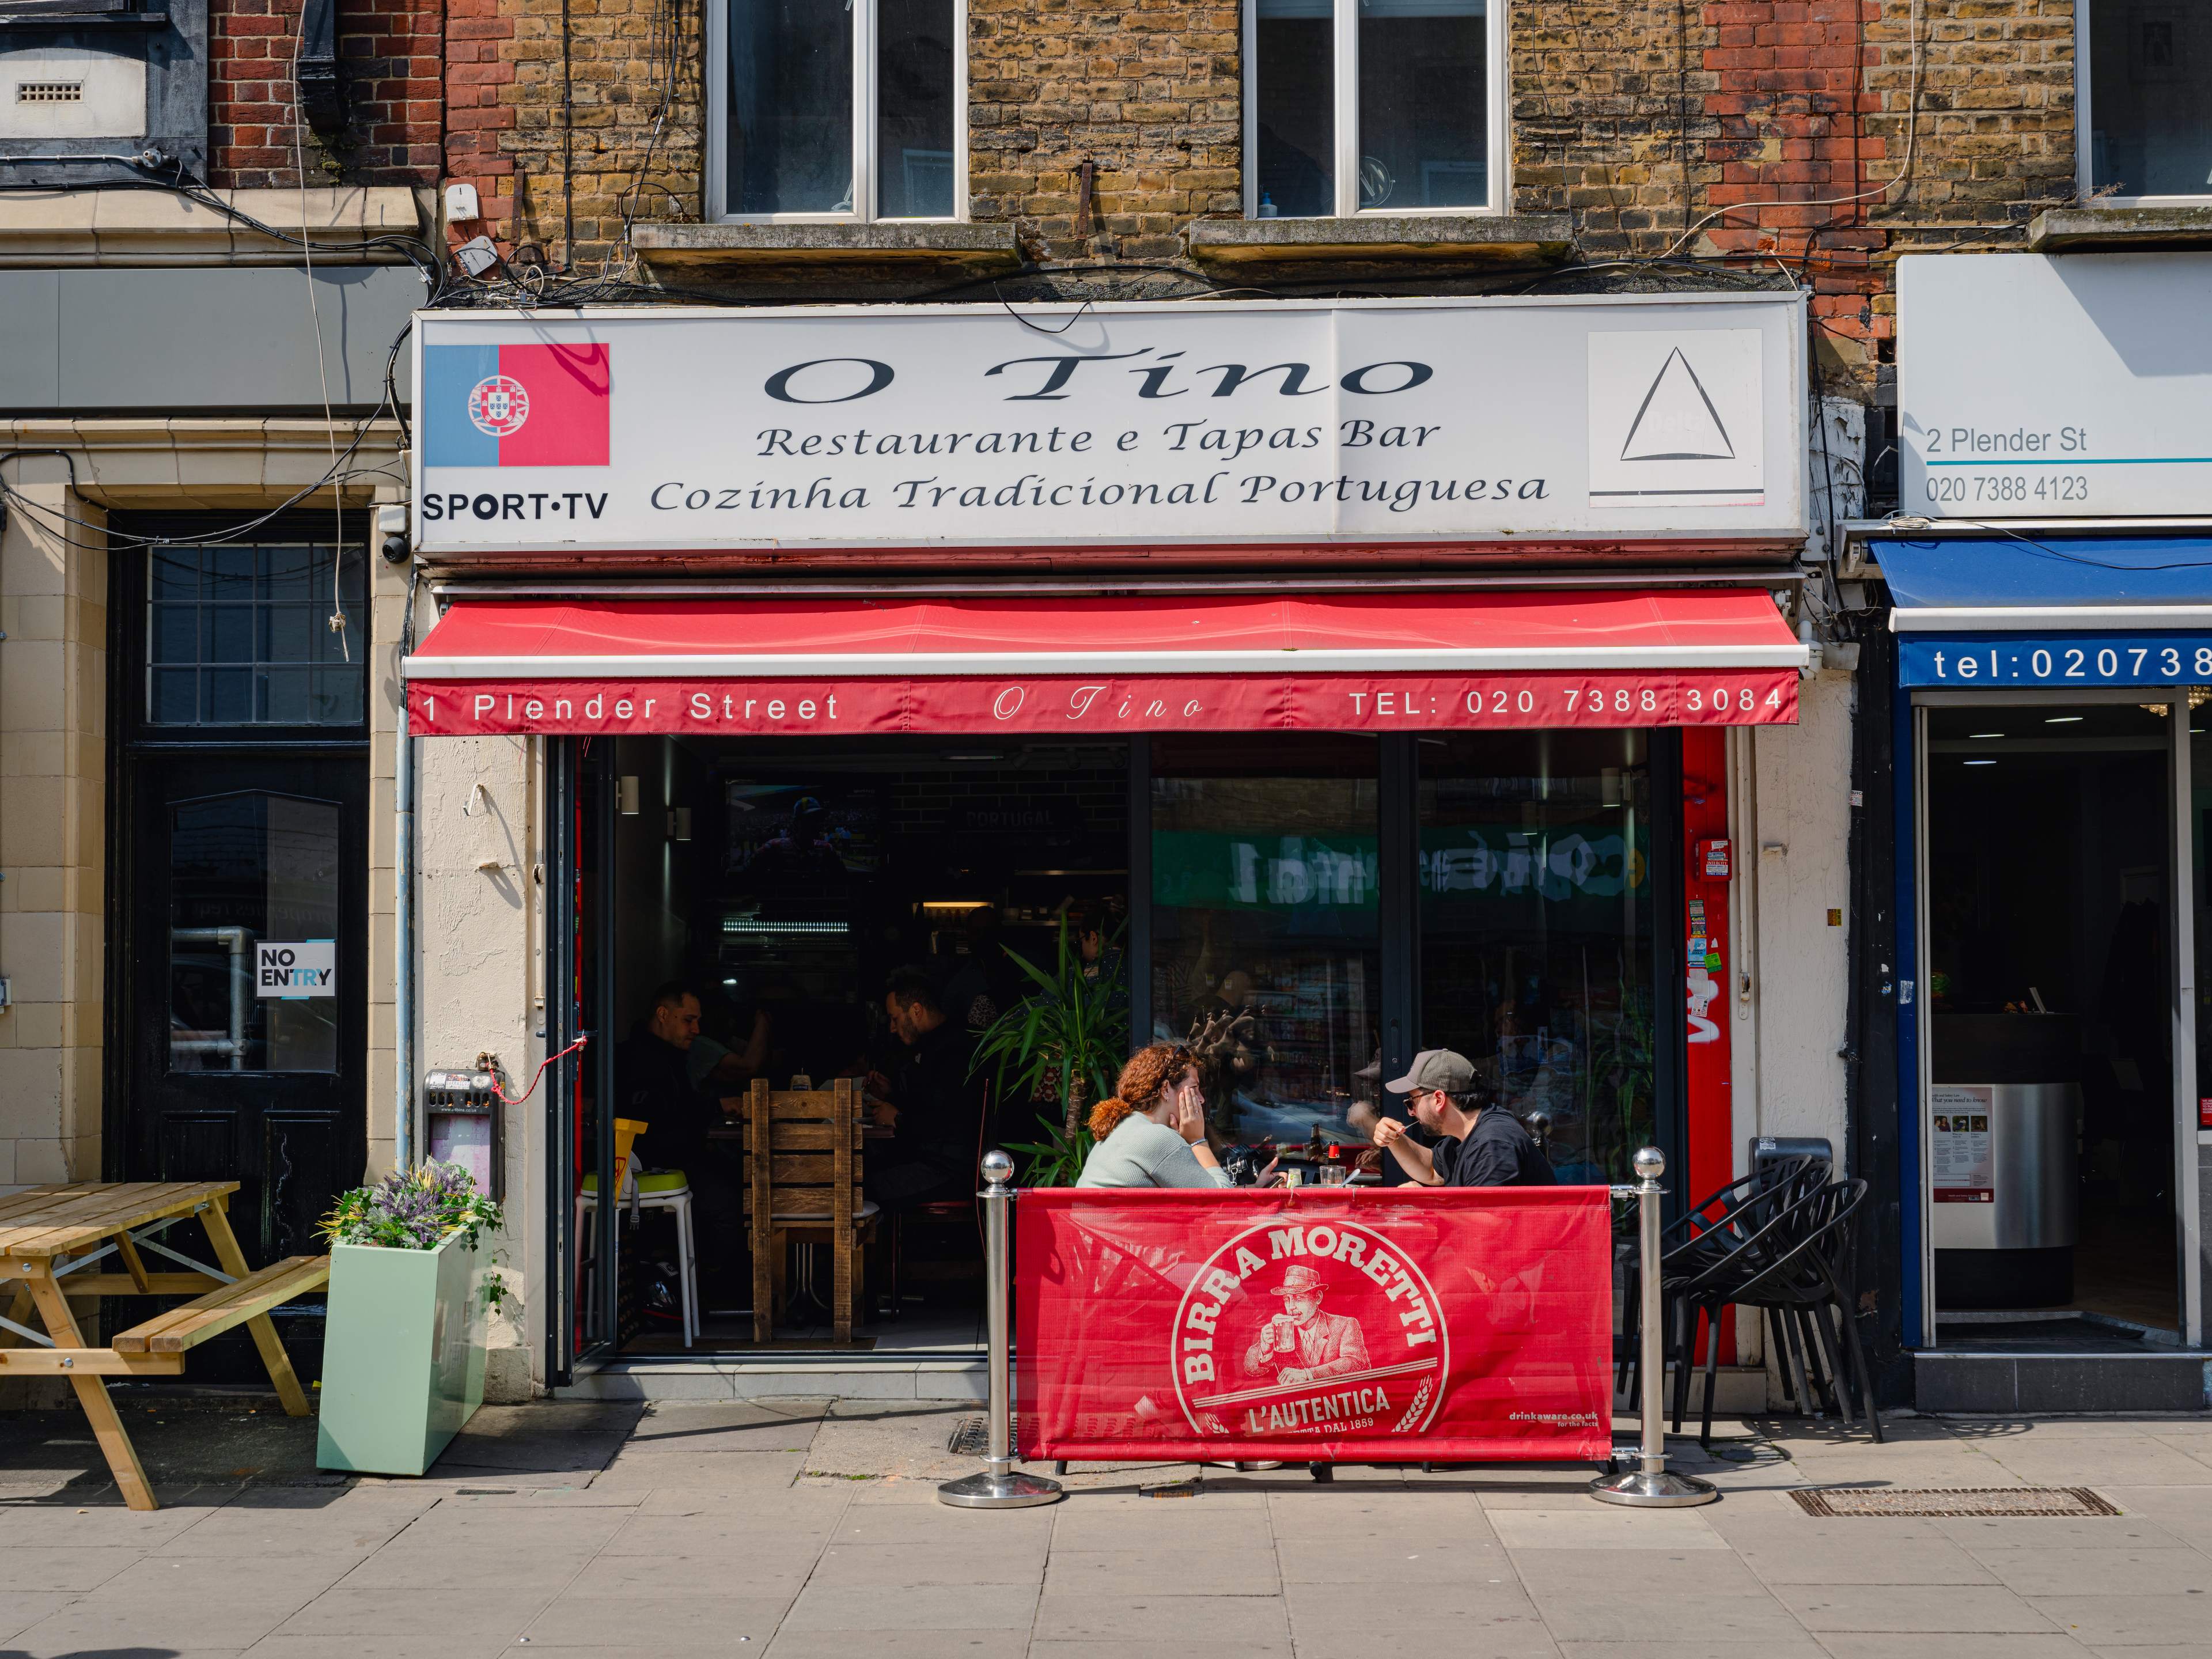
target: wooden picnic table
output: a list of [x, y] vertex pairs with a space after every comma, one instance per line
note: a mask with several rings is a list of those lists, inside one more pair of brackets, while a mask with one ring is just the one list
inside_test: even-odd
[[[307, 1416], [308, 1405], [268, 1310], [328, 1280], [328, 1256], [293, 1258], [251, 1271], [227, 1217], [227, 1204], [237, 1182], [58, 1183], [0, 1195], [0, 1287], [16, 1285], [0, 1330], [0, 1376], [68, 1376], [129, 1508], [158, 1508], [146, 1475], [102, 1380], [108, 1376], [180, 1376], [187, 1349], [240, 1323], [246, 1325], [288, 1414]], [[105, 1296], [182, 1296], [192, 1298], [115, 1336], [106, 1347], [88, 1345], [68, 1299]], [[191, 1259], [163, 1236], [169, 1226], [195, 1216], [201, 1221], [219, 1267]], [[146, 1252], [183, 1264], [184, 1270], [149, 1270]], [[43, 1334], [24, 1323], [34, 1308], [45, 1325]]]

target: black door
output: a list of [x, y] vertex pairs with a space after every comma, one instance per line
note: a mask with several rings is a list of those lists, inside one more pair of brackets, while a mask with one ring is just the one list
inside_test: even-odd
[[233, 1222], [253, 1264], [317, 1249], [313, 1230], [336, 1193], [358, 1182], [365, 1164], [365, 769], [356, 760], [167, 756], [141, 761], [133, 793], [133, 957], [131, 965], [132, 1108], [128, 1158], [133, 1179], [237, 1179]]
[[[361, 548], [331, 542], [328, 522], [276, 519], [248, 541], [229, 522], [117, 518], [112, 597], [112, 722], [118, 739], [111, 801], [106, 1171], [112, 1180], [235, 1180], [232, 1223], [252, 1265], [322, 1249], [313, 1230], [338, 1193], [362, 1182], [367, 1161], [368, 766], [364, 701], [368, 641]], [[241, 1331], [196, 1354], [192, 1373], [204, 1380], [252, 1380], [261, 1371]], [[303, 1378], [319, 1373], [320, 1308], [295, 1304], [279, 1325]], [[174, 1229], [173, 1247], [205, 1261], [205, 1240], [190, 1225]]]

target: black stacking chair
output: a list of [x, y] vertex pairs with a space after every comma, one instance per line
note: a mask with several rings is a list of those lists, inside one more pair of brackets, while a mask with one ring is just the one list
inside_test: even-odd
[[1812, 1218], [1815, 1234], [1800, 1257], [1744, 1291], [1739, 1304], [1758, 1309], [1786, 1363], [1783, 1369], [1800, 1411], [1814, 1410], [1814, 1390], [1826, 1392], [1841, 1421], [1856, 1420], [1850, 1392], [1855, 1386], [1875, 1443], [1884, 1441], [1869, 1368], [1857, 1328], [1855, 1216], [1866, 1197], [1867, 1182], [1855, 1180], [1831, 1187], [1832, 1215]]
[[1856, 1330], [1854, 1303], [1841, 1262], [1848, 1262], [1848, 1229], [1869, 1188], [1864, 1180], [1850, 1180], [1821, 1186], [1772, 1212], [1771, 1218], [1733, 1248], [1708, 1260], [1697, 1272], [1667, 1285], [1677, 1358], [1672, 1425], [1679, 1432], [1686, 1407], [1698, 1316], [1708, 1320], [1700, 1444], [1709, 1447], [1717, 1363], [1719, 1314], [1728, 1305], [1753, 1308], [1783, 1334], [1801, 1409], [1811, 1398], [1800, 1366], [1806, 1358], [1826, 1369], [1826, 1384], [1844, 1420], [1855, 1420], [1842, 1361], [1848, 1357], [1875, 1441], [1883, 1438], [1864, 1355]]
[[[1686, 1280], [1765, 1226], [1779, 1207], [1786, 1207], [1829, 1181], [1832, 1164], [1826, 1158], [1809, 1156], [1771, 1161], [1753, 1173], [1717, 1188], [1662, 1232], [1662, 1288]], [[1617, 1391], [1633, 1400], [1640, 1349], [1641, 1266], [1632, 1253], [1627, 1267], [1623, 1318], [1624, 1332], [1618, 1351]]]

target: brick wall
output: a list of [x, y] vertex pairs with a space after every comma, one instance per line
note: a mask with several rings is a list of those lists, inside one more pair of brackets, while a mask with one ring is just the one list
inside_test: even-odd
[[214, 0], [210, 13], [210, 116], [211, 182], [220, 187], [270, 187], [296, 185], [295, 133], [308, 184], [406, 185], [434, 183], [440, 168], [441, 29], [439, 0], [340, 0], [337, 52], [348, 109], [348, 128], [328, 144], [295, 119], [292, 76], [301, 9], [298, 0]]
[[[1817, 364], [1837, 382], [1863, 388], [1889, 350], [1891, 257], [1916, 246], [2018, 245], [2034, 211], [2072, 194], [2072, 0], [1920, 0], [1917, 114], [1912, 0], [1510, 0], [1510, 84], [1516, 210], [1570, 212], [1585, 260], [1683, 258], [1806, 282], [1814, 289]], [[1015, 222], [1033, 259], [1180, 261], [1189, 219], [1240, 212], [1242, 64], [1238, 7], [1226, 0], [1129, 0], [1106, 9], [1068, 0], [968, 0], [972, 216]], [[642, 218], [695, 218], [702, 209], [701, 9], [678, 0], [572, 0], [577, 258], [589, 269], [619, 246], [626, 204]], [[499, 235], [557, 250], [562, 232], [559, 0], [449, 0], [449, 169], [483, 187]], [[1092, 224], [1077, 226], [1079, 167], [1097, 166]], [[653, 48], [673, 5], [680, 18], [674, 76]], [[1661, 266], [1605, 280], [1698, 283], [1696, 273]]]
[[[1194, 216], [1241, 212], [1241, 65], [1239, 9], [1230, 0], [1127, 0], [1096, 7], [1069, 0], [969, 0], [971, 216], [978, 221], [1013, 221], [1033, 257], [1063, 259], [1103, 257], [1151, 260], [1179, 257], [1182, 227]], [[1078, 226], [1079, 169], [1086, 159], [1097, 166], [1090, 234]]]
[[565, 226], [573, 214], [576, 258], [592, 268], [618, 250], [629, 219], [697, 219], [703, 190], [703, 10], [690, 0], [570, 0], [567, 54], [571, 112], [564, 124], [562, 9], [559, 0], [448, 0], [447, 172], [477, 185], [489, 231], [506, 246], [532, 244], [556, 263], [568, 263]]

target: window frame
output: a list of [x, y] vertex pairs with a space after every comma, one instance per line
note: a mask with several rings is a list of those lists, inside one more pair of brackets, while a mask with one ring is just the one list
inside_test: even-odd
[[2093, 198], [2097, 185], [2094, 176], [2094, 104], [2093, 10], [2098, 3], [2113, 3], [2115, 0], [2076, 0], [2074, 8], [2075, 81], [2077, 196], [2083, 204], [2121, 210], [2203, 206], [2212, 203], [2212, 184], [2203, 191], [2184, 194], [2154, 194]]
[[[1357, 198], [1361, 158], [1358, 118], [1358, 30], [1361, 0], [1333, 0], [1333, 214], [1325, 216], [1352, 218], [1497, 216], [1509, 211], [1511, 200], [1511, 157], [1507, 99], [1508, 0], [1485, 0], [1486, 202], [1480, 206], [1361, 208]], [[1243, 212], [1247, 221], [1259, 218], [1257, 25], [1260, 0], [1244, 0], [1240, 41], [1243, 64], [1242, 80]]]
[[969, 218], [967, 20], [967, 0], [951, 0], [954, 51], [953, 211], [950, 216], [884, 217], [879, 212], [880, 170], [878, 149], [878, 0], [852, 0], [854, 13], [853, 76], [854, 207], [851, 212], [814, 211], [753, 214], [726, 212], [718, 206], [727, 198], [728, 0], [708, 0], [706, 35], [708, 80], [704, 222], [732, 224], [958, 224]]

